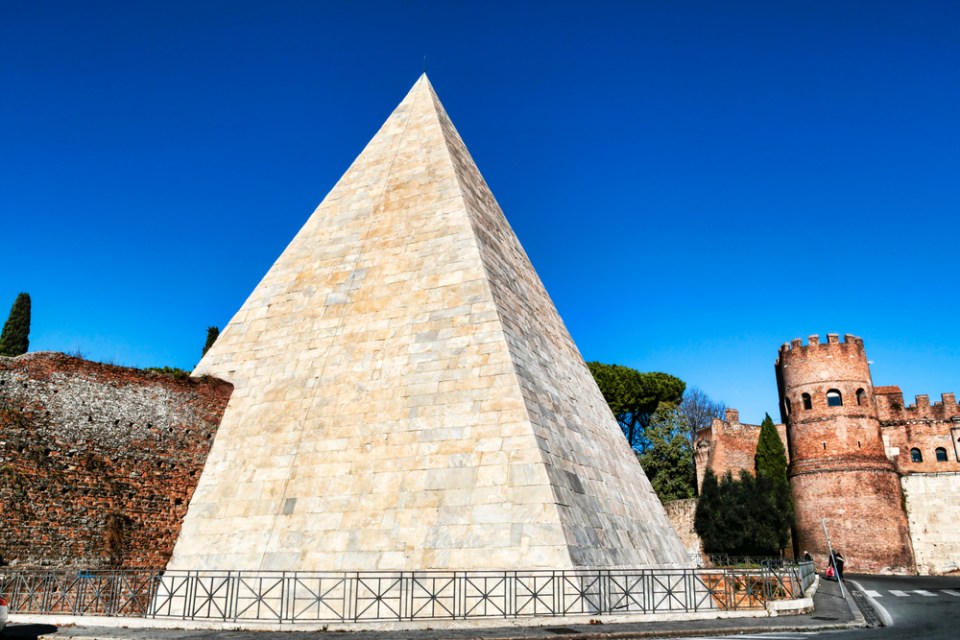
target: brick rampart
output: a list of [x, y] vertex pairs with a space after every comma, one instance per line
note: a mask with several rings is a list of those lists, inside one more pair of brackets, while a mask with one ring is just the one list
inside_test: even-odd
[[178, 380], [164, 374], [85, 361], [62, 354], [45, 352], [0, 359], [0, 516], [4, 525], [0, 553], [6, 563], [17, 566], [164, 567], [169, 556], [233, 386], [213, 378]]
[[797, 339], [781, 347], [776, 365], [776, 371], [782, 412], [787, 428], [791, 460], [789, 471], [796, 513], [795, 552], [810, 551], [822, 566], [828, 550], [822, 524], [826, 521], [833, 548], [840, 550], [860, 572], [902, 572], [912, 570], [914, 563], [904, 502], [897, 470], [886, 455], [869, 367], [862, 339], [847, 334], [841, 343], [837, 334], [828, 334], [825, 344], [816, 335], [810, 336], [807, 346]]
[[[754, 474], [756, 449], [760, 433], [760, 425], [744, 424], [739, 422], [739, 412], [735, 409], [726, 409], [725, 419], [714, 418], [710, 426], [700, 430], [696, 433], [695, 452], [698, 488], [702, 486], [704, 473], [709, 467], [719, 478], [729, 472], [736, 478], [742, 469]], [[786, 426], [778, 423], [775, 427], [785, 449], [787, 449]], [[790, 454], [787, 450], [787, 462]]]

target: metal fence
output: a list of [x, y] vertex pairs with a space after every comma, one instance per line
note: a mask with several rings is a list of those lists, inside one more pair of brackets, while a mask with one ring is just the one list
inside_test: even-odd
[[355, 572], [351, 573], [191, 571], [8, 571], [0, 573], [0, 591], [10, 602], [13, 613], [135, 617], [219, 621], [255, 621], [279, 623], [436, 620], [717, 611], [763, 608], [770, 600], [799, 598], [812, 580], [812, 562], [753, 569], [695, 569], [460, 572]]

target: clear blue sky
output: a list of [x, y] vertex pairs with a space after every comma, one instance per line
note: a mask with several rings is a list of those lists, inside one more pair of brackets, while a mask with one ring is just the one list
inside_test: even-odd
[[958, 2], [680, 2], [241, 2], [58, 2], [1, 0], [0, 5], [0, 210], [3, 244], [0, 313], [4, 318], [18, 291], [33, 296], [32, 350], [80, 351], [85, 357], [127, 365], [194, 367], [209, 325], [225, 325], [282, 250], [418, 77], [426, 55], [431, 81], [543, 279], [585, 358], [674, 373], [757, 423], [766, 411], [779, 418], [773, 365], [780, 343], [813, 333], [853, 333], [865, 339], [876, 384], [900, 384], [907, 395], [960, 390], [956, 240], [960, 221], [960, 10]]

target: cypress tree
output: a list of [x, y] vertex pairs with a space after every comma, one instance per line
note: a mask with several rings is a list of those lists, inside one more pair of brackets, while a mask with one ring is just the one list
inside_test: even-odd
[[794, 514], [792, 498], [787, 472], [786, 451], [768, 413], [762, 423], [755, 456], [755, 470], [758, 480], [757, 486], [761, 493], [766, 494], [766, 500], [770, 506], [772, 538], [776, 540], [776, 545], [779, 550], [785, 549], [789, 540], [789, 532], [794, 523]]
[[706, 468], [695, 513], [694, 522], [694, 527], [703, 544], [704, 552], [709, 553], [717, 553], [725, 551], [724, 533], [721, 529], [719, 518], [723, 507], [721, 503], [718, 480], [712, 469]]
[[12, 307], [8, 318], [0, 334], [0, 356], [16, 356], [26, 353], [29, 347], [29, 338], [31, 314], [31, 301], [28, 293], [19, 293]]
[[785, 449], [771, 418], [766, 413], [760, 430], [755, 457], [755, 469], [757, 477], [765, 477], [774, 483], [787, 482], [787, 465]]
[[207, 336], [205, 344], [202, 351], [202, 357], [210, 349], [215, 342], [219, 335], [219, 328], [215, 326], [209, 326], [207, 332]]

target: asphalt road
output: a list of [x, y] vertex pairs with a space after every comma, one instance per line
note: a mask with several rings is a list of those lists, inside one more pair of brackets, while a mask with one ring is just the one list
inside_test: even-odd
[[851, 588], [862, 592], [870, 602], [882, 621], [890, 626], [885, 628], [847, 631], [840, 634], [830, 634], [840, 640], [857, 640], [869, 638], [881, 638], [892, 640], [922, 638], [926, 640], [956, 640], [960, 635], [960, 576], [942, 577], [907, 576], [858, 576], [848, 575], [847, 582]]
[[[835, 640], [957, 640], [960, 636], [960, 576], [946, 577], [846, 575], [846, 584], [862, 607], [871, 606], [873, 611], [864, 611], [866, 619], [879, 625], [871, 628], [840, 631], [763, 633], [731, 636], [726, 636], [724, 640], [807, 640], [811, 638]], [[701, 637], [695, 640], [720, 640], [723, 636]]]

